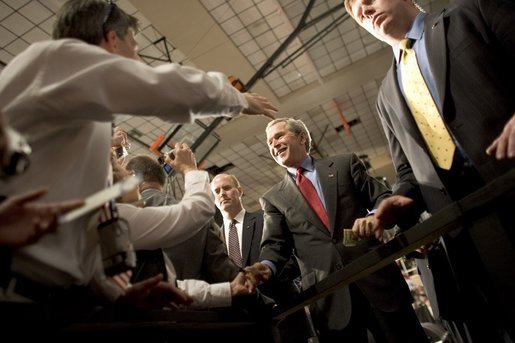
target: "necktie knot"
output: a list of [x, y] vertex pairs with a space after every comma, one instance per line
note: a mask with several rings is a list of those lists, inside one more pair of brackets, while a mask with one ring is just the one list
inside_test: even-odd
[[412, 47], [414, 42], [415, 41], [409, 38], [406, 38], [402, 40], [401, 41], [399, 44], [399, 48], [402, 50], [412, 49]]
[[296, 176], [297, 181], [301, 175], [302, 176], [304, 172], [304, 168], [300, 167], [298, 169], [297, 167]]

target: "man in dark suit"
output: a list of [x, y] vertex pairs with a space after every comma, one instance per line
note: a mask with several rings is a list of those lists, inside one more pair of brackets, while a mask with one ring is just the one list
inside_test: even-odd
[[[397, 175], [394, 196], [383, 203], [376, 214], [381, 225], [387, 226], [401, 217], [394, 214], [409, 207], [414, 215], [425, 210], [433, 213], [479, 188], [483, 185], [515, 167], [515, 69], [513, 65], [515, 58], [515, 2], [506, 0], [455, 0], [438, 15], [424, 14], [413, 0], [345, 0], [346, 9], [358, 23], [377, 38], [392, 46], [394, 54], [393, 63], [384, 80], [378, 96], [378, 110], [389, 144]], [[515, 271], [512, 266], [515, 262], [513, 204], [498, 205], [496, 213], [477, 222], [464, 221], [464, 230], [457, 230], [441, 238], [439, 249], [430, 251], [418, 266], [436, 316], [449, 320], [462, 336], [477, 341], [504, 341], [500, 329], [515, 327]], [[417, 125], [409, 105], [412, 100], [408, 95], [413, 88], [403, 86], [403, 77], [401, 41], [408, 37], [435, 105], [455, 148], [450, 166], [444, 168], [436, 162]]]
[[[213, 283], [232, 281], [238, 273], [238, 267], [228, 258], [224, 243], [220, 236], [220, 228], [212, 219], [199, 232], [189, 239], [174, 246], [163, 250], [173, 262], [177, 279], [198, 279]], [[139, 155], [131, 158], [127, 165], [127, 169], [133, 172], [141, 178], [139, 189], [146, 206], [160, 206], [169, 205], [178, 202], [170, 194], [166, 194], [162, 191], [166, 181], [166, 177], [163, 167], [155, 159], [145, 155]], [[150, 258], [158, 258], [161, 253], [160, 251], [152, 251], [138, 252], [140, 261]]]
[[[288, 252], [293, 250], [301, 271], [303, 288], [308, 288], [380, 244], [379, 240], [371, 238], [361, 240], [354, 246], [343, 246], [344, 228], [350, 229], [357, 218], [367, 216], [367, 210], [373, 210], [381, 199], [390, 195], [389, 188], [368, 175], [362, 162], [353, 154], [344, 155], [316, 160], [309, 155], [311, 140], [309, 132], [302, 121], [284, 117], [269, 123], [266, 130], [267, 141], [270, 152], [275, 161], [287, 170], [284, 179], [265, 193], [260, 200], [264, 213], [264, 232], [260, 262], [247, 269], [259, 279], [269, 280], [276, 269], [280, 268], [289, 258]], [[373, 334], [376, 342], [423, 342], [427, 340], [411, 306], [412, 297], [397, 265], [391, 264], [365, 278], [340, 289], [314, 304], [311, 311], [321, 342], [368, 342], [367, 329]], [[309, 179], [316, 191], [308, 200], [303, 196], [302, 187], [296, 185], [296, 173], [297, 169], [303, 169], [305, 178]], [[324, 206], [319, 217], [309, 202], [318, 197]], [[320, 219], [325, 214], [326, 219]]]
[[229, 252], [229, 229], [232, 220], [236, 220], [236, 226], [238, 233], [238, 244], [241, 256], [241, 261], [234, 261], [241, 267], [249, 266], [258, 261], [263, 228], [263, 219], [262, 212], [248, 212], [243, 207], [241, 199], [243, 195], [243, 190], [236, 176], [228, 174], [218, 174], [213, 179], [211, 183], [211, 188], [215, 196], [215, 204], [222, 214], [223, 220], [223, 224], [222, 229], [224, 238]]

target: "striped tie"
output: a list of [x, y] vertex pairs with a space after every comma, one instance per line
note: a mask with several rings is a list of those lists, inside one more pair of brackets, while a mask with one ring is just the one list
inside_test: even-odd
[[234, 263], [239, 267], [241, 268], [243, 266], [242, 262], [242, 258], [239, 243], [238, 234], [236, 226], [237, 221], [234, 219], [230, 222], [229, 229], [229, 244], [228, 248], [229, 252], [229, 256]]

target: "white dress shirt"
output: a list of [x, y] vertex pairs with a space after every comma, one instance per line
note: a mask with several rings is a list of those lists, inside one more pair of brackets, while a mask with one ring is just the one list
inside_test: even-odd
[[[177, 123], [192, 122], [198, 115], [236, 115], [248, 105], [243, 95], [228, 83], [224, 75], [217, 73], [205, 73], [196, 69], [173, 64], [151, 67], [141, 62], [108, 53], [101, 48], [73, 39], [64, 39], [33, 44], [9, 63], [0, 74], [0, 109], [6, 114], [11, 126], [27, 136], [32, 147], [31, 166], [27, 172], [0, 184], [0, 193], [8, 196], [43, 186], [50, 187], [45, 202], [87, 197], [105, 187], [109, 169], [109, 151], [111, 139], [111, 124], [115, 113], [127, 113], [144, 116], [156, 116]], [[10, 269], [31, 279], [51, 286], [64, 287], [74, 284], [88, 285], [101, 267], [99, 248], [96, 233], [96, 215], [89, 215], [60, 227], [56, 233], [46, 235], [36, 243], [14, 252]]]

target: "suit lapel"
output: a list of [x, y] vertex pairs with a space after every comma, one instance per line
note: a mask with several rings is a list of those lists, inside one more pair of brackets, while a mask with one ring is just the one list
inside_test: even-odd
[[256, 220], [254, 216], [249, 214], [246, 211], [245, 214], [242, 228], [242, 258], [244, 262], [248, 261], [249, 255], [250, 255], [251, 245], [253, 239], [255, 228], [255, 224]]
[[447, 65], [446, 52], [447, 50], [446, 45], [447, 41], [446, 38], [444, 20], [443, 21], [444, 13], [443, 11], [439, 16], [427, 15], [425, 19], [425, 39], [427, 55], [430, 67], [433, 72], [433, 76], [438, 93], [442, 106], [445, 102], [446, 86]]

